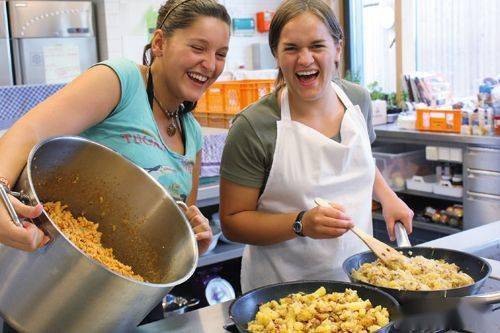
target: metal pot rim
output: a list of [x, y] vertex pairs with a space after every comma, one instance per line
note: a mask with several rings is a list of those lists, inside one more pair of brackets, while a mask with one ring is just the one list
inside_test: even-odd
[[[32, 162], [39, 148], [52, 141], [65, 140], [80, 141], [98, 146], [103, 149], [122, 158], [125, 162], [146, 176], [158, 186], [166, 197], [171, 199], [175, 203], [175, 201], [162, 185], [153, 177], [143, 169], [124, 157], [114, 150], [94, 141], [78, 136], [55, 136], [46, 139], [36, 144], [30, 152], [27, 161], [27, 174], [30, 188], [31, 188], [33, 196], [37, 204], [41, 204], [33, 184], [32, 174], [31, 172]], [[42, 209], [42, 214], [44, 215], [59, 234], [59, 235], [63, 237], [70, 246], [81, 254], [88, 260], [99, 267], [105, 269], [107, 272], [133, 283], [148, 286], [162, 288], [175, 286], [188, 280], [192, 275], [197, 267], [198, 259], [198, 249], [194, 234], [191, 232], [189, 236], [194, 247], [195, 259], [191, 268], [182, 278], [168, 283], [159, 283], [143, 282], [127, 277], [115, 272], [96, 260], [92, 258], [74, 244], [66, 236], [52, 220], [46, 212]], [[183, 218], [182, 219], [189, 229], [192, 229], [187, 219], [181, 209], [175, 204], [176, 208]], [[50, 242], [44, 247], [51, 246]]]

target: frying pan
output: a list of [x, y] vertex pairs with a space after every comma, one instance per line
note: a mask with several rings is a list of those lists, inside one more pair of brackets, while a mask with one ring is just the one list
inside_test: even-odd
[[335, 292], [344, 292], [346, 288], [356, 290], [360, 298], [370, 300], [373, 306], [380, 305], [387, 308], [391, 320], [389, 324], [381, 328], [378, 332], [389, 332], [395, 320], [401, 319], [401, 312], [398, 302], [390, 295], [373, 287], [351, 283], [326, 280], [313, 280], [309, 281], [298, 281], [274, 284], [255, 289], [244, 294], [231, 303], [229, 310], [230, 317], [240, 333], [249, 332], [247, 329], [247, 323], [254, 319], [260, 305], [272, 300], [278, 300], [291, 294], [301, 292], [308, 293], [312, 293], [322, 286], [325, 287], [328, 293]]
[[[405, 304], [411, 301], [416, 301], [429, 298], [459, 297], [473, 295], [477, 293], [491, 273], [491, 267], [487, 261], [481, 258], [471, 254], [459, 251], [441, 248], [404, 246], [395, 248], [408, 257], [420, 255], [429, 259], [442, 259], [449, 263], [454, 263], [464, 272], [471, 276], [475, 282], [471, 285], [446, 290], [418, 291], [401, 290], [383, 287], [376, 287], [388, 293], [398, 300], [404, 310], [408, 310]], [[343, 264], [343, 269], [352, 282], [372, 286], [356, 279], [352, 276], [352, 271], [358, 269], [363, 263], [371, 263], [377, 259], [373, 252], [368, 251], [362, 253], [356, 254], [346, 259]], [[399, 223], [397, 223], [396, 236], [399, 244], [410, 245], [407, 234]]]

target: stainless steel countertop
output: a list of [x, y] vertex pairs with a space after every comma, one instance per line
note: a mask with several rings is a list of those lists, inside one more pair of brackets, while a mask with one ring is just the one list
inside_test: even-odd
[[500, 136], [485, 136], [467, 135], [451, 133], [427, 132], [412, 130], [405, 130], [398, 128], [394, 122], [393, 124], [388, 124], [373, 126], [378, 139], [389, 139], [400, 142], [410, 142], [414, 143], [418, 141], [428, 143], [426, 142], [447, 143], [445, 142], [453, 143], [468, 144], [484, 146], [493, 146], [500, 147]]
[[[207, 307], [195, 311], [180, 315], [175, 315], [159, 321], [138, 327], [132, 332], [141, 333], [154, 333], [159, 332], [182, 333], [227, 333], [223, 327], [229, 321], [228, 312], [231, 301]], [[478, 251], [486, 245], [500, 242], [500, 220], [480, 227], [468, 230], [433, 241], [419, 245], [454, 249], [469, 252], [474, 252]], [[490, 278], [482, 289], [483, 292], [500, 291], [500, 282]], [[497, 266], [495, 274], [500, 274]]]
[[198, 267], [203, 267], [215, 263], [226, 261], [231, 259], [238, 258], [242, 256], [245, 245], [243, 244], [230, 244], [219, 241], [216, 247], [210, 252], [206, 254], [199, 257], [198, 263]]

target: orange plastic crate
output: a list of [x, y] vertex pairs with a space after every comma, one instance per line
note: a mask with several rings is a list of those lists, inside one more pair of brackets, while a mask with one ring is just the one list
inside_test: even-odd
[[273, 88], [274, 80], [242, 80], [240, 81], [234, 81], [218, 82], [209, 87], [205, 93], [198, 102], [198, 105], [195, 112], [217, 113], [233, 115], [238, 113], [250, 104], [255, 102], [265, 95], [271, 92]]
[[246, 107], [255, 101], [256, 94], [255, 93], [255, 85], [254, 81], [250, 80], [242, 80], [244, 81], [240, 81], [240, 89], [241, 107], [242, 109]]
[[462, 114], [461, 110], [452, 110], [430, 109], [417, 109], [416, 128], [422, 131], [449, 132], [460, 133], [461, 128]]
[[223, 86], [224, 102], [224, 113], [233, 114], [240, 112], [242, 108], [241, 106], [240, 87], [240, 83], [237, 81], [232, 81], [228, 82], [222, 82]]
[[267, 94], [271, 92], [274, 84], [274, 80], [245, 80], [241, 81], [240, 90], [240, 94], [242, 103], [241, 104], [242, 108], [244, 108], [250, 104], [255, 102]]
[[223, 113], [209, 113], [208, 116], [208, 125], [209, 127], [222, 128], [229, 128], [229, 118], [227, 114]]
[[197, 102], [196, 108], [195, 108], [194, 112], [197, 113], [206, 113], [207, 111], [207, 102], [206, 93], [204, 93]]
[[206, 108], [207, 113], [224, 113], [224, 85], [221, 83], [215, 83], [207, 89], [206, 93], [207, 105], [207, 110]]
[[194, 112], [194, 114], [193, 114], [195, 118], [201, 126], [205, 126], [205, 127], [209, 125], [208, 122], [208, 113], [202, 112]]
[[270, 93], [272, 90], [274, 84], [274, 80], [259, 80], [255, 82], [256, 96], [255, 96], [257, 100]]

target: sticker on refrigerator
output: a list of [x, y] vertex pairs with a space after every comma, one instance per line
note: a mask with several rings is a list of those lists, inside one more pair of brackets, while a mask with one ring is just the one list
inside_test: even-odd
[[60, 83], [65, 83], [69, 82], [81, 74], [80, 65], [80, 57], [78, 45], [70, 45], [56, 44], [43, 47], [43, 54], [45, 69], [45, 81], [47, 84]]

